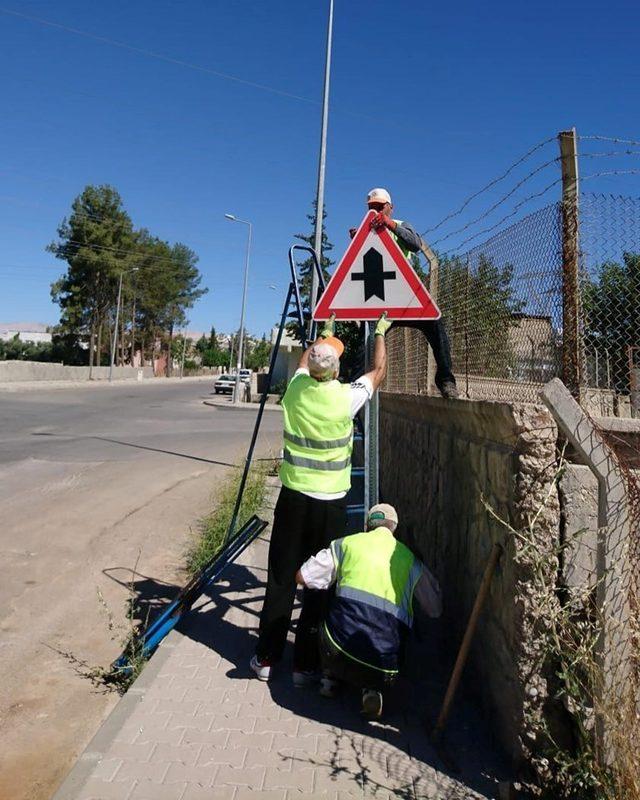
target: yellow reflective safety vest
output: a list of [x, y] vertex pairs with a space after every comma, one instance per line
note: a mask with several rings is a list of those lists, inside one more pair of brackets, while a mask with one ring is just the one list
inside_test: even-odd
[[[398, 237], [394, 231], [389, 231], [394, 240], [398, 245], [409, 263], [411, 263], [411, 252], [406, 246], [404, 242]], [[401, 225], [403, 221], [399, 220], [394, 220], [397, 225]]]
[[351, 478], [350, 474], [353, 426], [351, 415], [351, 387], [336, 380], [320, 382], [308, 375], [300, 374], [291, 380], [282, 401], [284, 429], [284, 451], [280, 474], [282, 484], [293, 490], [302, 492], [337, 493], [349, 490]]
[[391, 674], [398, 672], [398, 659], [402, 637], [413, 624], [412, 602], [414, 591], [423, 569], [421, 562], [384, 526], [373, 530], [332, 541], [331, 548], [336, 568], [336, 589], [325, 626], [328, 637], [338, 649], [351, 659], [372, 668]]

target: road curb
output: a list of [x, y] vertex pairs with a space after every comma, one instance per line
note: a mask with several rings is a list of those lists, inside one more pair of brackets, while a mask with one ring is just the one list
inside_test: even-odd
[[[217, 408], [240, 411], [253, 411], [257, 412], [259, 407], [259, 403], [242, 403], [236, 406], [228, 401], [205, 400], [201, 401], [206, 405]], [[282, 411], [282, 406], [278, 404], [265, 404], [264, 411]]]
[[75, 800], [79, 791], [89, 778], [98, 763], [102, 760], [117, 734], [122, 728], [155, 680], [182, 636], [178, 631], [173, 630], [159, 646], [137, 679], [122, 697], [98, 729], [54, 795], [50, 800]]
[[[50, 800], [75, 800], [84, 785], [89, 779], [96, 767], [105, 756], [115, 738], [151, 687], [175, 649], [184, 637], [177, 629], [173, 629], [160, 644], [138, 677], [102, 723], [53, 796]], [[262, 511], [269, 523], [267, 528], [259, 538], [270, 535], [274, 509], [281, 483], [277, 476], [267, 476], [265, 497]]]

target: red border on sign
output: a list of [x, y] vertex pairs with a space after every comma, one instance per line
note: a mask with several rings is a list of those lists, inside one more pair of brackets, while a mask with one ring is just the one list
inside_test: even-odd
[[337, 320], [377, 320], [385, 310], [390, 319], [403, 320], [438, 320], [442, 314], [424, 287], [416, 273], [408, 262], [401, 250], [386, 228], [379, 230], [378, 234], [388, 253], [409, 285], [421, 307], [402, 307], [380, 306], [376, 308], [348, 308], [332, 309], [331, 305], [371, 230], [370, 223], [376, 212], [370, 210], [363, 220], [348, 248], [330, 280], [312, 315], [315, 320], [327, 320], [333, 312]]

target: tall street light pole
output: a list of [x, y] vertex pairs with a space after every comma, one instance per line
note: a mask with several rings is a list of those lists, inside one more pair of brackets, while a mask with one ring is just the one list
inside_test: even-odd
[[225, 218], [231, 221], [248, 225], [248, 235], [244, 276], [242, 300], [240, 324], [239, 340], [237, 348], [237, 368], [233, 399], [233, 403], [237, 405], [240, 401], [240, 369], [242, 368], [244, 335], [244, 324], [249, 264], [252, 233], [252, 224], [247, 221], [239, 219], [231, 214], [225, 214]]
[[[121, 300], [123, 276], [125, 272], [124, 270], [120, 272], [118, 288], [117, 303], [114, 330], [111, 347], [109, 377], [109, 382], [112, 382], [113, 378], [113, 372], [118, 329]], [[131, 273], [138, 271], [137, 267], [129, 271]]]
[[[329, 13], [327, 37], [324, 81], [322, 115], [320, 146], [316, 200], [316, 215], [314, 237], [314, 246], [318, 259], [319, 264], [322, 265], [322, 236], [323, 224], [326, 151], [330, 80], [332, 45], [333, 11], [334, 0], [329, 0]], [[311, 271], [311, 287], [310, 308], [312, 313], [318, 288], [318, 278], [312, 264]], [[310, 333], [314, 322], [310, 320], [309, 331]]]

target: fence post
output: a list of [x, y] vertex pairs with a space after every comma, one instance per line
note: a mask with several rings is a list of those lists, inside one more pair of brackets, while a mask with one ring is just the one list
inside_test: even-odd
[[[429, 293], [434, 302], [438, 304], [438, 292], [439, 262], [437, 256], [429, 245], [421, 239], [421, 250], [430, 266], [429, 279]], [[431, 347], [427, 345], [427, 394], [431, 394], [435, 386], [436, 362]]]
[[562, 380], [575, 398], [579, 398], [581, 379], [581, 356], [579, 314], [579, 182], [576, 129], [558, 133], [561, 158], [562, 190], [562, 246], [563, 278], [562, 283], [563, 315]]
[[587, 465], [598, 481], [598, 527], [595, 557], [596, 579], [596, 598], [599, 632], [596, 650], [598, 673], [596, 677], [595, 732], [600, 762], [608, 765], [612, 763], [620, 737], [632, 734], [620, 728], [628, 722], [623, 712], [630, 707], [635, 717], [637, 701], [637, 688], [631, 679], [636, 661], [631, 599], [633, 574], [630, 546], [633, 540], [633, 520], [627, 483], [617, 459], [590, 418], [570, 395], [559, 379], [555, 378], [544, 386], [540, 396], [551, 412], [559, 427], [577, 453], [581, 462]]

